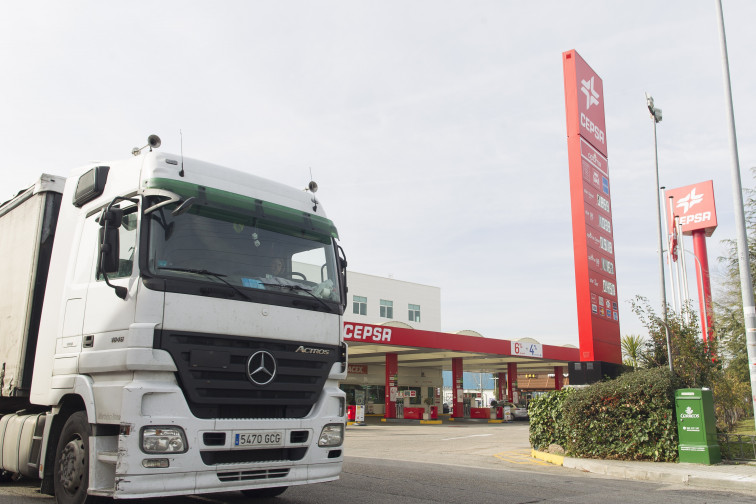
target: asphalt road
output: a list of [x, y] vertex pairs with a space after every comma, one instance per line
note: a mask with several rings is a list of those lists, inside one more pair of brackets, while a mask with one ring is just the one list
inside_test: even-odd
[[[332, 504], [413, 503], [569, 503], [592, 504], [623, 503], [754, 503], [753, 496], [734, 493], [704, 491], [655, 483], [619, 480], [550, 465], [529, 457], [526, 424], [489, 425], [484, 424], [433, 426], [375, 425], [348, 428], [346, 448], [347, 455], [341, 479], [337, 482], [301, 487], [292, 487], [280, 497], [256, 502]], [[52, 498], [37, 493], [37, 482], [21, 482], [0, 484], [0, 504], [54, 503]], [[138, 504], [231, 504], [249, 501], [238, 492], [191, 497], [139, 500]]]

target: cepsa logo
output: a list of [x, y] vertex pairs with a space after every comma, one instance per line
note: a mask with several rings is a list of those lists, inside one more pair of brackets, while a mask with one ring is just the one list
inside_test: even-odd
[[344, 324], [344, 340], [380, 342], [390, 342], [392, 332], [391, 328], [385, 327], [375, 327], [356, 324]]
[[678, 200], [677, 201], [676, 208], [681, 209], [683, 214], [680, 218], [680, 222], [683, 226], [689, 223], [698, 223], [711, 220], [711, 212], [707, 211], [689, 214], [688, 213], [694, 206], [702, 202], [705, 195], [696, 193], [696, 188], [694, 187], [688, 194]]
[[669, 211], [669, 226], [672, 227], [674, 218], [678, 218], [683, 232], [688, 233], [698, 229], [705, 229], [708, 237], [717, 226], [716, 213], [712, 180], [688, 186], [669, 190], [665, 193], [671, 200]]
[[[599, 100], [600, 96], [595, 84], [595, 76], [591, 76], [590, 80], [581, 80], [581, 92], [586, 96], [586, 112], [593, 106], [597, 106], [600, 104]], [[603, 130], [592, 122], [585, 114], [581, 112], [580, 117], [581, 126], [586, 129], [589, 133], [593, 134], [596, 139], [603, 144], [605, 143], [605, 135]]]
[[577, 108], [568, 107], [569, 110], [574, 110], [575, 114], [568, 117], [568, 122], [576, 121], [579, 128], [577, 132], [585, 140], [591, 144], [601, 155], [606, 156], [606, 128], [605, 124], [603, 83], [601, 79], [585, 61], [575, 52], [567, 52], [565, 69], [570, 78], [566, 89], [569, 94], [570, 103], [574, 104], [577, 100]]

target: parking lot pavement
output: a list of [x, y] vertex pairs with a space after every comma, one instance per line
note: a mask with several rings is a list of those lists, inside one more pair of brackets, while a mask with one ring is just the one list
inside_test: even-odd
[[710, 466], [695, 464], [585, 459], [544, 455], [532, 451], [529, 442], [529, 424], [525, 422], [494, 424], [475, 422], [444, 422], [439, 425], [422, 425], [417, 422], [381, 422], [379, 418], [368, 418], [365, 426], [348, 426], [345, 443], [345, 456], [360, 457], [403, 461], [513, 470], [536, 470], [559, 473], [571, 469], [617, 479], [649, 481], [717, 490], [742, 492], [756, 494], [756, 465], [742, 464], [721, 464]]
[[348, 426], [345, 443], [345, 455], [349, 457], [360, 457], [426, 463], [442, 464], [489, 468], [507, 468], [520, 471], [526, 466], [537, 466], [557, 471], [561, 469], [532, 457], [528, 439], [528, 422], [516, 422], [500, 424], [456, 422], [445, 422], [439, 425], [422, 425], [418, 422], [408, 423], [383, 422], [369, 418], [364, 426]]

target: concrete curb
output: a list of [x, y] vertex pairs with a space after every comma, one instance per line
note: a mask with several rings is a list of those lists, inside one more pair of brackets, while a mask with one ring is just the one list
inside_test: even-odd
[[433, 420], [411, 419], [390, 419], [382, 418], [379, 420], [383, 423], [386, 423], [404, 425], [440, 425], [444, 423], [440, 420]]
[[[660, 464], [639, 462], [635, 463], [623, 463], [619, 461], [606, 461], [570, 458], [565, 458], [563, 466], [570, 468], [627, 479], [687, 485], [693, 487], [729, 491], [734, 491], [756, 493], [756, 471], [749, 471], [751, 474], [737, 474], [734, 469], [728, 472], [729, 466], [708, 466], [695, 464], [677, 463]], [[740, 466], [730, 466], [734, 468]]]
[[624, 479], [683, 485], [714, 490], [756, 493], [756, 470], [749, 470], [747, 465], [722, 465], [708, 466], [696, 464], [678, 463], [663, 463], [571, 458], [532, 450], [531, 457], [567, 468]]
[[485, 419], [459, 418], [449, 417], [448, 422], [464, 423], [479, 424], [489, 423], [491, 424], [512, 423], [512, 421], [507, 422], [507, 421], [500, 419]]
[[565, 457], [563, 456], [538, 451], [534, 450], [531, 450], [531, 457], [556, 465], [563, 466]]
[[688, 477], [675, 472], [663, 472], [647, 468], [614, 464], [608, 464], [603, 460], [583, 459], [564, 457], [563, 467], [599, 474], [633, 480], [650, 481], [680, 484], [688, 484]]

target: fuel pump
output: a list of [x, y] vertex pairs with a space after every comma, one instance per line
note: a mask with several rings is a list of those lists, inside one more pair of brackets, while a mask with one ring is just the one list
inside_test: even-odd
[[465, 395], [463, 399], [463, 414], [464, 418], [470, 418], [471, 414], [471, 398], [469, 395]]
[[404, 400], [403, 393], [399, 393], [397, 396], [396, 401], [396, 418], [400, 419], [404, 418]]

